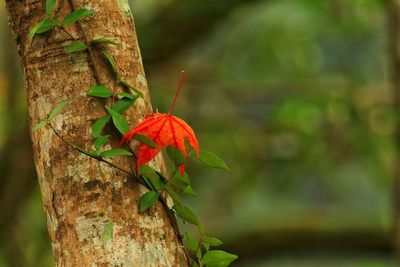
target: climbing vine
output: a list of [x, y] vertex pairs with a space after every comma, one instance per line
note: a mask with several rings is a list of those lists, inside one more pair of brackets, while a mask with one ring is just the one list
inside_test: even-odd
[[[127, 82], [122, 79], [118, 71], [116, 59], [110, 54], [103, 47], [119, 45], [116, 41], [108, 38], [101, 38], [78, 40], [66, 27], [84, 19], [90, 20], [96, 13], [86, 8], [76, 9], [62, 18], [58, 16], [66, 1], [47, 0], [45, 6], [46, 16], [32, 27], [28, 35], [31, 39], [38, 35], [51, 31], [57, 28], [66, 33], [72, 40], [65, 48], [65, 52], [69, 54], [87, 52], [94, 66], [93, 54], [94, 50], [101, 55], [114, 75], [116, 84], [122, 88], [121, 92], [117, 92], [100, 83], [96, 76], [97, 84], [87, 89], [87, 96], [104, 100], [104, 110], [106, 114], [95, 121], [91, 127], [91, 134], [93, 138], [92, 150], [88, 151], [70, 142], [52, 126], [52, 120], [70, 103], [68, 99], [60, 102], [52, 111], [47, 118], [39, 122], [31, 131], [36, 131], [44, 127], [49, 127], [60, 140], [67, 145], [85, 155], [105, 163], [133, 177], [138, 182], [147, 187], [148, 191], [141, 196], [139, 203], [139, 212], [146, 212], [159, 201], [164, 205], [168, 212], [179, 240], [185, 244], [185, 252], [188, 258], [190, 266], [213, 266], [220, 267], [227, 266], [237, 258], [237, 256], [215, 248], [221, 246], [222, 242], [217, 238], [206, 235], [203, 225], [193, 211], [183, 204], [181, 195], [197, 196], [191, 185], [189, 176], [185, 170], [185, 162], [190, 157], [198, 159], [207, 166], [231, 172], [223, 160], [213, 153], [199, 149], [197, 139], [191, 127], [182, 120], [172, 115], [173, 108], [176, 102], [184, 77], [183, 71], [181, 77], [177, 91], [168, 113], [164, 114], [156, 112], [148, 115], [142, 122], [131, 129], [123, 114], [134, 105], [139, 98], [143, 98], [142, 93]], [[166, 173], [160, 172], [146, 164], [162, 151], [166, 152], [171, 163]], [[104, 135], [103, 130], [107, 124], [112, 126], [122, 137], [119, 146], [109, 149], [104, 149], [110, 138], [110, 135]], [[188, 223], [197, 227], [197, 234], [194, 236], [186, 232], [182, 237], [178, 230], [173, 214], [177, 215], [184, 223]], [[118, 156], [131, 156], [137, 164], [132, 164], [132, 170], [126, 170], [107, 159]], [[112, 239], [113, 223], [111, 219], [104, 227], [104, 239]], [[133, 139], [140, 144], [134, 152], [129, 146], [123, 147], [125, 143]], [[73, 2], [69, 0], [72, 7]]]

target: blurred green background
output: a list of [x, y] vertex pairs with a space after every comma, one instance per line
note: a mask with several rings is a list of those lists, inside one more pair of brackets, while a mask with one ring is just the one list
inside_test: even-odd
[[[175, 110], [176, 115], [183, 118], [194, 128], [202, 148], [218, 153], [234, 171], [233, 175], [206, 169], [193, 162], [188, 169], [200, 198], [186, 200], [204, 222], [209, 233], [225, 241], [225, 249], [240, 255], [234, 266], [307, 266], [364, 267], [395, 266], [393, 259], [392, 231], [394, 219], [392, 197], [396, 148], [394, 138], [396, 119], [390, 82], [391, 65], [388, 46], [387, 1], [379, 0], [231, 0], [221, 1], [136, 0], [131, 2], [153, 105], [161, 112], [166, 112], [175, 92], [181, 68], [186, 71], [186, 80]], [[6, 12], [2, 0], [0, 17], [0, 266], [52, 266], [53, 262], [40, 195], [33, 166], [28, 132], [24, 85], [15, 46], [6, 22]]]

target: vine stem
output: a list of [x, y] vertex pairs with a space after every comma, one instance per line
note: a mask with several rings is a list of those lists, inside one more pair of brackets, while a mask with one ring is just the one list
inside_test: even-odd
[[185, 73], [183, 69], [180, 74], [180, 79], [178, 87], [176, 92], [172, 103], [168, 112], [168, 115], [171, 115], [172, 112], [176, 102], [178, 96], [183, 82]]
[[[91, 40], [88, 37], [83, 29], [82, 25], [81, 24], [79, 20], [77, 23], [77, 24], [83, 36], [88, 47], [87, 49], [94, 72], [93, 74], [97, 84], [101, 84], [100, 79], [100, 71], [99, 71], [97, 66], [95, 63], [95, 58], [93, 49], [90, 44], [91, 44]], [[76, 11], [77, 9], [74, 4], [73, 0], [68, 0], [69, 3], [73, 11]]]
[[109, 161], [99, 157], [97, 157], [88, 152], [81, 148], [75, 145], [63, 138], [53, 126], [50, 123], [48, 124], [56, 136], [65, 144], [76, 150], [85, 155], [91, 158], [95, 159], [99, 161], [107, 164], [129, 175], [129, 176], [133, 176], [136, 180], [138, 178], [135, 176], [130, 172], [116, 165]]

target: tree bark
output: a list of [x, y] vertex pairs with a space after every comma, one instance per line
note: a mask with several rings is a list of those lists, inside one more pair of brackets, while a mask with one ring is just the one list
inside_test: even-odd
[[[55, 132], [49, 127], [45, 127], [31, 134], [36, 169], [41, 190], [48, 227], [57, 266], [187, 266], [187, 259], [179, 236], [175, 228], [176, 223], [166, 207], [159, 203], [144, 214], [138, 212], [138, 201], [146, 189], [124, 172], [81, 153], [67, 145], [57, 136], [56, 132], [64, 139], [87, 150], [92, 150], [91, 124], [97, 119], [106, 114], [103, 101], [85, 95], [88, 88], [97, 84], [103, 84], [118, 91], [113, 74], [108, 65], [94, 49], [89, 52], [70, 54], [65, 53], [65, 46], [72, 41], [70, 36], [58, 28], [51, 32], [39, 35], [30, 40], [27, 35], [30, 28], [45, 16], [45, 0], [6, 0], [6, 7], [9, 13], [9, 20], [21, 59], [25, 79], [31, 128], [40, 121], [47, 118], [52, 109], [62, 100], [70, 98], [71, 102], [52, 122]], [[66, 27], [75, 38], [86, 41], [99, 37], [114, 39], [119, 43], [114, 47], [107, 45], [102, 47], [116, 58], [118, 71], [123, 79], [130, 83], [144, 94], [144, 100], [140, 99], [125, 113], [132, 128], [152, 110], [131, 12], [126, 0], [66, 0], [60, 11], [60, 17], [80, 8], [86, 8], [95, 12], [95, 16]], [[114, 157], [112, 163], [124, 169], [130, 170], [132, 165], [132, 157]], [[110, 127], [106, 129], [112, 136], [112, 146], [116, 145], [120, 137]], [[160, 158], [153, 164], [161, 170], [163, 162]], [[107, 237], [111, 226], [112, 231], [111, 236]]]

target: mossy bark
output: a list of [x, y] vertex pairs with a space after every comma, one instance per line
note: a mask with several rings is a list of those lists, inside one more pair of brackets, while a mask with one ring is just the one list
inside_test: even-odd
[[[48, 227], [57, 266], [187, 266], [187, 261], [181, 242], [174, 228], [175, 222], [171, 220], [166, 208], [158, 204], [142, 215], [138, 211], [138, 202], [145, 189], [126, 174], [113, 167], [83, 154], [63, 143], [50, 127], [45, 127], [31, 134], [36, 169], [40, 185]], [[92, 145], [91, 126], [95, 120], [106, 114], [103, 101], [85, 95], [88, 88], [97, 84], [103, 84], [117, 91], [122, 89], [116, 85], [115, 75], [96, 49], [68, 55], [64, 48], [74, 39], [59, 28], [29, 39], [28, 34], [31, 27], [45, 16], [45, 0], [6, 0], [6, 6], [9, 13], [9, 21], [21, 58], [26, 86], [31, 128], [47, 117], [53, 108], [63, 99], [70, 99], [71, 103], [53, 120], [52, 126], [64, 139], [87, 150], [93, 149]], [[152, 111], [132, 16], [126, 0], [66, 0], [62, 8], [57, 6], [61, 17], [76, 9], [86, 8], [96, 12], [90, 19], [85, 19], [66, 28], [75, 38], [86, 42], [98, 37], [109, 38], [118, 42], [117, 46], [103, 45], [103, 49], [116, 58], [118, 71], [122, 79], [130, 83], [145, 95], [125, 114], [132, 128]], [[114, 157], [112, 163], [130, 171], [133, 158], [123, 157]], [[111, 145], [116, 145], [120, 137], [111, 126], [105, 129], [111, 136]], [[162, 168], [162, 158], [155, 163], [158, 168]]]

